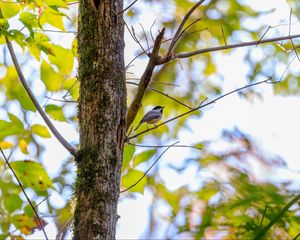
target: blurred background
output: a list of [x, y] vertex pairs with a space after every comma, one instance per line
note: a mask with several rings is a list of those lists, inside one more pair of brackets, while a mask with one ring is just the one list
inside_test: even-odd
[[[202, 54], [188, 58], [175, 60], [156, 68], [149, 90], [143, 100], [142, 107], [134, 123], [135, 127], [145, 113], [157, 105], [165, 106], [162, 122], [198, 106], [204, 99], [208, 101], [240, 87], [272, 77], [276, 84], [261, 84], [230, 95], [208, 106], [130, 140], [125, 147], [121, 189], [125, 189], [135, 183], [143, 173], [147, 170], [169, 145], [179, 141], [180, 147], [170, 147], [138, 185], [120, 195], [117, 239], [244, 239], [253, 238], [299, 191], [300, 152], [298, 139], [300, 134], [300, 97], [299, 59], [295, 51], [299, 49], [299, 40], [295, 39], [247, 47]], [[37, 1], [10, 3], [1, 2], [2, 12], [8, 4], [22, 5], [14, 16], [5, 15], [14, 45], [25, 76], [36, 96], [55, 125], [65, 138], [75, 146], [79, 143], [77, 116], [78, 82], [76, 78], [77, 64], [76, 39], [78, 2], [57, 1], [57, 12]], [[26, 191], [37, 206], [50, 239], [54, 238], [61, 229], [60, 238], [70, 239], [72, 235], [71, 218], [74, 204], [73, 185], [76, 174], [76, 164], [59, 142], [43, 128], [45, 124], [36, 112], [19, 82], [2, 35], [0, 39], [0, 105], [0, 144], [11, 161], [28, 160], [41, 163], [42, 169], [50, 178], [51, 187], [40, 189], [28, 186]], [[189, 18], [187, 25], [195, 21], [182, 36], [176, 48], [175, 53], [188, 52], [211, 47], [296, 34], [300, 33], [299, 15], [300, 3], [295, 0], [258, 1], [206, 0]], [[125, 31], [125, 63], [127, 67], [128, 107], [132, 100], [148, 60], [143, 51], [153, 46], [153, 39], [162, 27], [166, 28], [165, 40], [161, 54], [165, 54], [169, 43], [183, 17], [196, 2], [186, 0], [139, 0], [123, 14], [128, 27]], [[29, 206], [5, 163], [0, 161], [0, 232], [4, 237], [21, 236], [27, 239], [43, 239], [43, 233], [27, 220], [33, 216]], [[293, 239], [299, 232], [299, 205], [295, 204], [268, 232], [267, 237], [278, 239]], [[35, 25], [32, 17], [25, 16], [27, 12], [35, 15], [40, 24]], [[178, 101], [169, 98], [151, 89], [167, 94]], [[138, 43], [130, 35], [129, 30], [135, 33]], [[124, 7], [128, 6], [133, 1], [124, 1]], [[143, 124], [137, 132], [147, 129]], [[18, 205], [8, 206], [7, 202], [14, 202]], [[17, 223], [22, 216], [23, 222]]]

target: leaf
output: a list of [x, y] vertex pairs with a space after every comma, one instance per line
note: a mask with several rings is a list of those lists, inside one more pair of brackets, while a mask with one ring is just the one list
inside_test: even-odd
[[65, 74], [70, 74], [73, 68], [74, 60], [74, 56], [72, 52], [72, 49], [67, 49], [57, 45], [54, 45], [53, 47], [54, 55], [49, 55], [48, 57], [51, 63], [55, 65], [56, 65], [59, 70], [60, 73]]
[[41, 79], [44, 83], [48, 91], [58, 91], [61, 87], [64, 80], [64, 78], [61, 74], [56, 72], [52, 67], [50, 64], [43, 60], [42, 64], [41, 65]]
[[[147, 182], [147, 178], [146, 176], [141, 179], [141, 177], [145, 174], [141, 171], [133, 169], [131, 169], [126, 175], [122, 177], [122, 185], [125, 189], [132, 186], [132, 185], [136, 184], [135, 186], [128, 190], [131, 192], [136, 192], [143, 193]], [[138, 183], [136, 182], [139, 181]]]
[[135, 146], [131, 145], [127, 145], [129, 144], [125, 145], [124, 149], [123, 158], [122, 168], [123, 170], [127, 168], [129, 166], [129, 162], [132, 160], [135, 150]]
[[66, 5], [65, 1], [61, 0], [45, 0], [46, 4], [49, 6], [55, 6], [64, 8], [68, 8], [67, 3]]
[[19, 141], [19, 145], [18, 143], [20, 150], [23, 152], [21, 153], [28, 154], [29, 154], [28, 149], [27, 150], [28, 145], [27, 141], [24, 139], [20, 139]]
[[18, 230], [22, 233], [26, 235], [28, 235], [32, 233], [32, 229], [39, 226], [37, 224], [34, 220], [34, 217], [30, 217], [24, 214], [17, 214], [12, 217], [12, 222]]
[[38, 19], [37, 15], [36, 15], [28, 12], [24, 12], [20, 14], [20, 18], [19, 19], [32, 34], [33, 32], [33, 28], [35, 28], [39, 27], [38, 20]]
[[0, 120], [0, 139], [8, 136], [19, 134], [23, 132], [22, 130], [21, 130], [13, 124], [10, 122], [4, 120]]
[[133, 165], [134, 167], [150, 159], [157, 151], [156, 149], [150, 149], [152, 150], [148, 150], [141, 153], [135, 156], [134, 160], [133, 161]]
[[10, 213], [11, 213], [18, 209], [21, 209], [23, 201], [22, 200], [19, 196], [20, 195], [14, 194], [10, 194], [6, 196], [4, 202], [4, 206], [6, 210]]
[[11, 113], [8, 113], [8, 116], [11, 121], [14, 125], [15, 126], [20, 129], [23, 130], [24, 130], [24, 126], [23, 123], [18, 117]]
[[63, 18], [62, 14], [61, 14], [57, 11], [55, 11], [51, 8], [46, 8], [43, 12], [41, 17], [40, 18], [40, 23], [42, 26], [47, 23], [58, 29], [65, 31], [64, 23], [63, 22]]
[[0, 145], [1, 149], [8, 149], [13, 147], [15, 145], [13, 143], [4, 141], [0, 141]]
[[50, 104], [45, 107], [46, 114], [47, 112], [54, 120], [61, 121], [66, 121], [66, 119], [64, 115], [63, 110], [61, 106], [59, 106], [52, 104]]
[[47, 128], [47, 127], [44, 126], [39, 124], [35, 124], [31, 127], [31, 131], [35, 134], [43, 138], [51, 138], [51, 136]]
[[24, 160], [26, 161], [17, 161], [11, 162], [11, 165], [18, 177], [20, 181], [21, 181], [25, 188], [28, 187], [32, 188], [37, 194], [45, 196], [47, 195], [47, 190], [50, 188], [54, 189], [52, 181], [41, 164], [40, 163], [28, 160]]
[[18, 14], [20, 10], [20, 7], [18, 3], [15, 3], [11, 1], [5, 1], [7, 2], [2, 2], [0, 3], [1, 11], [5, 19], [6, 18], [10, 18]]

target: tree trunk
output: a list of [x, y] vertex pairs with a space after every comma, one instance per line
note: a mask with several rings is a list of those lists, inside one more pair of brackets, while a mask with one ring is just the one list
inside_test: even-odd
[[79, 108], [79, 114], [80, 149], [76, 159], [78, 163], [78, 168], [76, 186], [76, 198], [77, 202], [74, 217], [74, 239], [115, 239], [117, 217], [117, 209], [124, 141], [125, 137], [126, 93], [124, 59], [124, 27], [122, 10], [123, 6], [123, 0], [81, 0], [79, 7], [79, 16], [78, 39], [80, 93]]

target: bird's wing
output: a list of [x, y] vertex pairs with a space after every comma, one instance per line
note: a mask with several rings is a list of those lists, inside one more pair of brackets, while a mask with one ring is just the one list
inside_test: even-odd
[[156, 112], [151, 111], [153, 112], [148, 112], [142, 119], [140, 122], [141, 123], [146, 122], [153, 119], [158, 118], [160, 118], [161, 114], [162, 113]]

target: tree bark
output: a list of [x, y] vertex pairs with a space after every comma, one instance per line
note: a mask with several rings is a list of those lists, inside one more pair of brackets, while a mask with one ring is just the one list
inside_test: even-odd
[[78, 46], [79, 62], [80, 97], [79, 104], [79, 114], [80, 149], [76, 158], [78, 167], [76, 186], [75, 192], [77, 201], [74, 216], [74, 239], [114, 239], [115, 235], [118, 216], [117, 211], [124, 140], [125, 139], [126, 93], [124, 59], [124, 47], [123, 0], [81, 0], [79, 6]]

